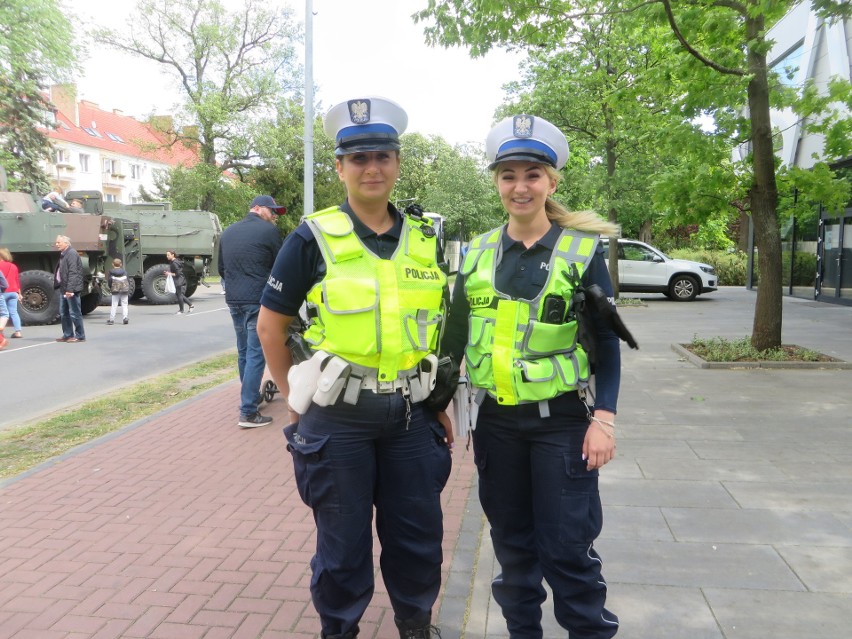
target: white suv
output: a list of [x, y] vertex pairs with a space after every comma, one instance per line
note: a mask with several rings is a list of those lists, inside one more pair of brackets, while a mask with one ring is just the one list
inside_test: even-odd
[[[659, 292], [676, 301], [692, 301], [697, 295], [717, 290], [718, 280], [713, 266], [693, 261], [671, 258], [655, 248], [640, 241], [620, 238], [618, 242], [619, 276], [619, 291], [624, 292]], [[608, 239], [602, 238], [602, 244], [608, 251]]]

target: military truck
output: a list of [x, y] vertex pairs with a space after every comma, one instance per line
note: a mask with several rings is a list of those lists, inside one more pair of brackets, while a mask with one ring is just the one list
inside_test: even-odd
[[39, 325], [55, 323], [59, 313], [59, 296], [54, 287], [54, 274], [60, 255], [53, 244], [57, 235], [69, 236], [73, 248], [80, 254], [84, 272], [84, 287], [81, 297], [82, 314], [93, 312], [100, 300], [100, 288], [114, 256], [132, 264], [135, 255], [141, 255], [139, 248], [138, 225], [106, 216], [42, 211], [40, 203], [29, 194], [5, 191], [5, 184], [0, 184], [0, 244], [10, 250], [20, 271], [22, 301], [18, 306], [23, 325]]
[[[73, 198], [80, 200], [86, 213], [93, 215], [106, 215], [138, 224], [140, 233], [141, 259], [134, 270], [126, 269], [135, 283], [134, 298], [145, 297], [152, 304], [174, 303], [174, 296], [166, 292], [164, 271], [168, 268], [167, 251], [175, 250], [183, 261], [187, 284], [186, 296], [190, 297], [208, 274], [211, 268], [215, 269], [222, 229], [218, 217], [213, 213], [197, 210], [172, 210], [169, 202], [123, 204], [116, 202], [104, 202], [100, 191], [81, 190], [66, 192], [65, 199], [70, 202]], [[104, 288], [103, 297], [108, 300], [110, 292]]]

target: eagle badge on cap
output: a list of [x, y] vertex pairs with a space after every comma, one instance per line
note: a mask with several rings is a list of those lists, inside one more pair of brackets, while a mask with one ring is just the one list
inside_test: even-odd
[[513, 122], [513, 135], [518, 138], [526, 138], [532, 135], [533, 122], [531, 117], [526, 115], [519, 115], [514, 117]]
[[370, 121], [370, 100], [354, 100], [349, 102], [349, 112], [351, 121], [356, 124], [364, 124]]

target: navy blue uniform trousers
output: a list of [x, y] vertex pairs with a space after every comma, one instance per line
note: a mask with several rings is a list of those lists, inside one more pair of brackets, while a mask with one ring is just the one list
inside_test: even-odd
[[417, 404], [411, 404], [410, 422], [406, 420], [407, 405], [399, 391], [385, 395], [362, 390], [356, 407], [339, 401], [331, 407], [312, 405], [297, 424], [285, 427], [288, 449], [292, 452], [297, 487], [304, 502], [312, 508], [317, 529], [317, 549], [312, 561], [311, 596], [321, 619], [323, 637], [358, 632], [358, 624], [375, 591], [372, 546], [372, 515], [375, 506], [377, 534], [381, 545], [380, 566], [396, 618], [428, 623], [440, 588], [443, 528], [440, 495], [451, 470], [451, 457], [444, 439], [444, 431], [432, 412]]
[[602, 530], [602, 510], [598, 487], [598, 470], [589, 471], [582, 457], [582, 444], [589, 424], [585, 406], [575, 393], [568, 393], [549, 401], [551, 417], [541, 418], [538, 404], [499, 406], [489, 396], [482, 404], [473, 436], [475, 459], [479, 475], [479, 497], [490, 525], [495, 554], [502, 571], [492, 584], [492, 592], [506, 620], [511, 639], [542, 639], [541, 606], [547, 595], [541, 580], [546, 579], [553, 592], [555, 617], [559, 624], [568, 631], [570, 639], [607, 639], [617, 634], [618, 618], [605, 608], [606, 585], [601, 573], [601, 561], [592, 544]]

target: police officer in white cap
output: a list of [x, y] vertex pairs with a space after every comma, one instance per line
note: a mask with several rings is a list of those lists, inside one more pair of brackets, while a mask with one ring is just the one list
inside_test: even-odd
[[[598, 472], [615, 454], [615, 417], [620, 378], [619, 338], [614, 331], [611, 310], [612, 289], [598, 235], [615, 235], [619, 229], [590, 212], [571, 213], [552, 198], [568, 154], [567, 139], [553, 123], [522, 113], [502, 120], [488, 134], [485, 150], [509, 223], [472, 239], [457, 280], [442, 349], [458, 362], [465, 358], [467, 376], [480, 406], [473, 439], [479, 477], [479, 494], [502, 573], [492, 582], [492, 592], [507, 622], [510, 638], [542, 639], [541, 604], [547, 597], [541, 580], [546, 579], [553, 592], [556, 619], [572, 638], [597, 639], [611, 638], [618, 631], [618, 618], [605, 608], [606, 586], [593, 544], [602, 527]], [[593, 350], [598, 396], [588, 392]], [[606, 312], [592, 305], [589, 291], [596, 291]], [[589, 303], [581, 314], [584, 294]]]
[[[423, 402], [430, 392], [437, 361], [435, 353], [448, 294], [446, 277], [439, 267], [436, 234], [427, 217], [401, 214], [388, 200], [400, 172], [399, 137], [407, 126], [407, 113], [393, 101], [378, 97], [359, 97], [333, 106], [325, 117], [325, 131], [336, 140], [336, 170], [348, 193], [345, 203], [306, 216], [302, 224], [288, 236], [275, 262], [264, 294], [257, 328], [273, 380], [290, 402], [290, 425], [284, 429], [301, 497], [313, 510], [318, 533], [311, 591], [324, 639], [352, 639], [358, 635], [360, 620], [373, 596], [374, 584], [371, 525], [375, 506], [375, 524], [382, 548], [380, 564], [401, 639], [427, 639], [441, 636], [432, 623], [432, 609], [440, 588], [443, 531], [440, 495], [450, 472], [452, 433]], [[284, 339], [304, 303], [307, 320], [296, 340], [310, 347], [309, 359], [295, 366]]]

